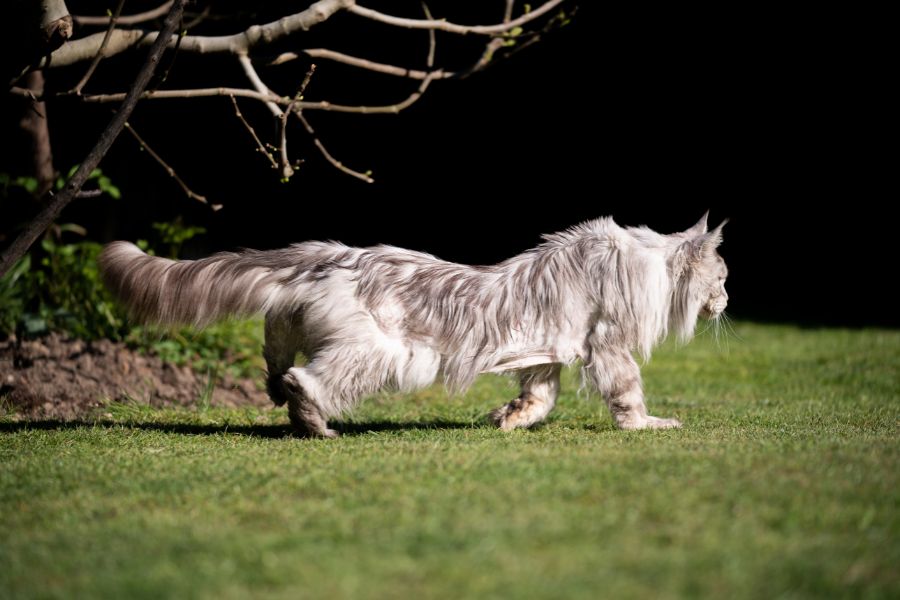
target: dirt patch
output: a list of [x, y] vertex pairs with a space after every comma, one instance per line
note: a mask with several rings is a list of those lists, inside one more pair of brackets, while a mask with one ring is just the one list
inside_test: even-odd
[[[195, 373], [187, 367], [167, 363], [155, 356], [144, 355], [128, 348], [123, 344], [105, 340], [86, 342], [54, 334], [37, 340], [19, 340], [12, 338], [0, 342], [0, 400], [15, 414], [26, 418], [75, 419], [89, 416], [110, 401], [127, 401], [157, 406], [196, 406], [208, 391], [208, 375]], [[218, 380], [209, 399], [211, 406], [271, 406], [271, 400], [250, 380], [236, 380], [226, 375]]]

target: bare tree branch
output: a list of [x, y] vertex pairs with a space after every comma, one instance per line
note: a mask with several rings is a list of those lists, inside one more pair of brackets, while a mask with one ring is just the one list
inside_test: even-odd
[[[504, 34], [549, 12], [566, 0], [551, 0], [513, 20], [493, 25], [462, 25], [434, 19], [410, 19], [391, 16], [357, 5], [354, 0], [319, 0], [303, 11], [263, 25], [254, 25], [239, 33], [221, 36], [184, 36], [181, 40], [181, 51], [196, 53], [220, 53], [245, 54], [258, 45], [267, 44], [300, 31], [305, 31], [326, 20], [339, 11], [346, 10], [363, 17], [398, 27], [446, 31], [451, 33], [491, 35]], [[61, 67], [87, 60], [95, 56], [104, 34], [96, 33], [68, 43], [41, 62], [40, 67]], [[134, 47], [150, 45], [156, 38], [156, 32], [137, 29], [119, 29], [113, 32], [105, 53], [108, 57]]]
[[[510, 55], [510, 46], [521, 47], [539, 39], [540, 32], [523, 32], [521, 26], [550, 13], [544, 30], [567, 18], [567, 14], [550, 12], [566, 0], [541, 0], [535, 9], [513, 18], [515, 0], [501, 0], [504, 6], [502, 23], [490, 25], [463, 25], [433, 18], [424, 3], [425, 19], [411, 19], [389, 15], [357, 5], [355, 0], [317, 0], [302, 11], [262, 25], [254, 25], [233, 35], [211, 36], [181, 35], [176, 39], [155, 30], [121, 29], [117, 25], [143, 22], [158, 17], [165, 7], [182, 5], [186, 0], [168, 0], [153, 10], [125, 17], [120, 16], [124, 0], [120, 0], [112, 18], [94, 17], [79, 18], [79, 22], [108, 26], [106, 33], [98, 33], [71, 42], [44, 60], [51, 67], [69, 65], [93, 58], [86, 74], [70, 93], [81, 95], [82, 101], [94, 103], [128, 101], [133, 92], [86, 95], [80, 93], [102, 58], [130, 49], [152, 44], [154, 49], [161, 45], [195, 53], [228, 53], [237, 57], [253, 89], [223, 87], [171, 90], [144, 89], [133, 100], [229, 96], [239, 119], [249, 131], [258, 148], [286, 180], [294, 173], [287, 151], [287, 128], [290, 114], [296, 115], [321, 154], [331, 165], [345, 173], [368, 182], [373, 181], [368, 173], [361, 173], [348, 168], [330, 154], [317, 136], [304, 111], [313, 110], [361, 114], [397, 114], [413, 104], [426, 92], [432, 80], [466, 76], [487, 66], [497, 51], [504, 48], [503, 57]], [[281, 96], [269, 89], [259, 76], [249, 56], [250, 50], [312, 27], [343, 10], [389, 26], [427, 30], [430, 42], [426, 69], [412, 69], [381, 63], [323, 48], [314, 48], [299, 51], [315, 59], [329, 60], [364, 70], [420, 81], [417, 89], [395, 104], [376, 106], [334, 104], [326, 100], [308, 101], [302, 97], [315, 65], [310, 71], [299, 92], [293, 97]], [[458, 35], [473, 34], [489, 36], [479, 59], [472, 67], [457, 73], [434, 69], [435, 31], [443, 31]], [[262, 102], [279, 122], [280, 145], [278, 149], [262, 142], [240, 111], [236, 97], [243, 97]], [[130, 127], [129, 130], [180, 185], [188, 196], [206, 202], [205, 198], [193, 192], [173, 170]], [[13, 86], [11, 93], [39, 100], [31, 90]], [[271, 65], [298, 58], [298, 54], [289, 52], [280, 55]], [[48, 4], [60, 4], [64, 0], [38, 0]], [[279, 156], [269, 152], [266, 147], [273, 149]]]
[[204, 21], [210, 16], [212, 7], [212, 3], [210, 1], [203, 9], [200, 13], [195, 13], [190, 21], [186, 22], [183, 27], [185, 31], [189, 30], [198, 25]]
[[513, 7], [514, 9], [515, 0], [506, 0], [506, 5], [505, 7], [503, 23], [509, 23], [512, 17]]
[[[275, 102], [266, 102], [266, 105], [279, 122], [280, 126], [280, 143], [279, 147], [280, 157], [280, 164], [282, 180], [288, 180], [295, 173], [290, 163], [287, 151], [286, 118], [287, 114]], [[272, 95], [271, 91], [261, 79], [253, 66], [249, 57], [245, 55], [239, 55], [238, 58], [245, 73], [248, 78], [259, 93]], [[297, 97], [290, 100], [286, 106], [289, 108], [294, 106], [298, 101]]]
[[41, 22], [42, 28], [46, 26], [70, 15], [65, 0], [39, 0], [41, 17]]
[[122, 105], [100, 136], [97, 142], [59, 193], [55, 195], [42, 211], [28, 224], [23, 232], [0, 255], [0, 276], [4, 275], [25, 253], [34, 241], [58, 216], [62, 210], [79, 192], [90, 174], [106, 154], [125, 124], [150, 80], [162, 54], [181, 17], [186, 0], [176, 0], [165, 20], [157, 42], [152, 47]]
[[[268, 44], [299, 31], [305, 31], [329, 18], [335, 13], [352, 5], [355, 0], [319, 0], [303, 11], [263, 25], [254, 25], [237, 34], [221, 36], [183, 36], [179, 45], [182, 52], [205, 53], [224, 53], [241, 54], [260, 44]], [[65, 66], [86, 60], [95, 55], [104, 34], [97, 33], [72, 41], [53, 53], [48, 62], [46, 58], [41, 64], [53, 67]], [[120, 53], [130, 48], [151, 45], [155, 40], [158, 32], [136, 29], [124, 30], [120, 29], [113, 32], [106, 51], [107, 57]], [[170, 38], [168, 44], [173, 47], [176, 41]]]
[[258, 146], [258, 151], [262, 153], [269, 161], [272, 167], [276, 169], [278, 168], [278, 164], [268, 151], [260, 139], [251, 125], [246, 120], [240, 111], [235, 97], [233, 96], [229, 96], [235, 108], [236, 115], [246, 128]]
[[[300, 50], [301, 52], [313, 58], [330, 60], [371, 71], [406, 78], [422, 80], [431, 75], [431, 79], [443, 79], [455, 77], [455, 73], [440, 69], [429, 72], [375, 62], [327, 49], [317, 48]], [[297, 53], [289, 52], [278, 56], [271, 64], [281, 64], [300, 57]]]
[[[374, 183], [374, 179], [370, 176], [370, 172], [362, 173], [349, 168], [332, 156], [318, 137], [314, 129], [304, 115], [301, 110], [295, 110], [294, 113], [312, 138], [315, 145], [325, 159], [337, 169], [346, 174], [359, 179], [368, 183]], [[433, 29], [429, 37], [429, 50], [426, 63], [430, 70], [433, 66], [435, 51], [435, 37]], [[429, 75], [436, 72], [431, 71], [427, 73], [422, 72], [425, 76], [422, 84], [415, 94], [415, 99], [421, 96], [427, 87], [430, 80]], [[427, 7], [423, 4], [426, 14], [430, 17]]]
[[281, 146], [282, 162], [282, 177], [285, 182], [293, 175], [294, 171], [289, 162], [287, 151], [287, 134], [288, 118], [297, 102], [301, 100], [316, 68], [316, 64], [311, 64], [307, 73], [292, 101], [285, 109], [280, 117]]
[[439, 30], [459, 34], [466, 34], [470, 33], [486, 35], [492, 35], [504, 33], [521, 26], [545, 14], [563, 2], [565, 0], [548, 0], [544, 4], [514, 20], [495, 25], [481, 26], [471, 26], [455, 24], [442, 20], [425, 19], [427, 20], [405, 18], [388, 15], [354, 4], [347, 9], [350, 13], [390, 25], [400, 27], [418, 29]]
[[[506, 44], [507, 40], [501, 37], [497, 37], [491, 39], [486, 45], [484, 50], [478, 61], [466, 71], [461, 76], [466, 77], [473, 73], [480, 71], [487, 67], [492, 60], [495, 53]], [[506, 0], [503, 22], [508, 24], [512, 17], [512, 13], [514, 6], [515, 0]]]
[[73, 33], [73, 21], [64, 0], [40, 0], [41, 20], [40, 25], [44, 40], [46, 50], [54, 50], [67, 41]]
[[[287, 164], [286, 147], [286, 118], [290, 112], [296, 114], [307, 131], [313, 138], [313, 142], [327, 161], [340, 171], [369, 183], [374, 181], [369, 175], [351, 169], [333, 157], [318, 138], [315, 131], [302, 114], [302, 107], [308, 104], [318, 104], [316, 103], [305, 103], [295, 98], [287, 103], [284, 112], [279, 108], [276, 102], [268, 102], [267, 105], [274, 115], [281, 120], [281, 143], [282, 165]], [[246, 74], [258, 92], [266, 94], [273, 95], [258, 75], [249, 58], [245, 56], [238, 56], [239, 60]], [[308, 84], [312, 71], [310, 71], [301, 88], [301, 94]], [[430, 55], [433, 57], [433, 47]]]
[[[118, 25], [129, 26], [138, 24], [158, 18], [166, 14], [170, 9], [174, 0], [168, 0], [168, 1], [153, 9], [144, 12], [131, 15], [121, 16], [118, 19]], [[84, 26], [104, 26], [109, 25], [111, 20], [109, 16], [85, 16], [73, 15], [74, 21], [78, 24]]]
[[346, 174], [366, 182], [367, 183], [373, 183], [374, 179], [369, 174], [356, 171], [348, 167], [338, 160], [333, 157], [328, 151], [318, 137], [314, 129], [302, 113], [298, 111], [294, 111], [294, 113], [312, 138], [315, 145], [325, 159], [333, 166], [342, 172]]
[[86, 72], [82, 78], [75, 87], [70, 90], [71, 94], [80, 95], [81, 91], [88, 81], [104, 56], [104, 52], [108, 44], [110, 38], [115, 28], [123, 7], [125, 0], [119, 0], [115, 10], [109, 20], [109, 25], [98, 51]]
[[[244, 97], [264, 102], [268, 105], [287, 106], [293, 102], [292, 98], [277, 96], [272, 92], [266, 93], [240, 88], [219, 87], [215, 88], [201, 88], [177, 90], [158, 90], [143, 93], [140, 99], [177, 99], [222, 96]], [[437, 77], [438, 70], [428, 74], [419, 88], [404, 100], [395, 104], [375, 106], [361, 106], [334, 104], [328, 101], [301, 101], [295, 103], [295, 108], [301, 110], [319, 110], [335, 112], [365, 114], [396, 114], [409, 107], [419, 99], [433, 79]], [[121, 93], [82, 95], [83, 102], [99, 103], [118, 102], [123, 100], [127, 94]], [[14, 87], [9, 90], [12, 94], [34, 99], [40, 99], [26, 89], [19, 87]]]
[[[178, 90], [156, 90], [142, 94], [141, 99], [166, 99], [226, 96], [244, 97], [266, 102], [274, 102], [278, 104], [287, 105], [290, 99], [260, 93], [253, 90], [240, 88], [218, 87], [216, 88], [201, 88]], [[82, 96], [82, 102], [99, 103], [118, 102], [123, 100], [126, 94], [122, 93], [113, 93], [109, 94], [94, 94]], [[19, 88], [13, 88], [9, 91], [14, 94], [29, 97], [26, 90]]]
[[[309, 69], [295, 97], [295, 101], [302, 99], [309, 84], [314, 73], [316, 68], [316, 64], [311, 64]], [[290, 109], [291, 105], [287, 108]]]
[[[195, 192], [190, 188], [170, 165], [156, 152], [145, 141], [133, 128], [130, 123], [126, 122], [125, 125], [126, 130], [133, 136], [144, 150], [161, 165], [166, 172], [176, 181], [188, 197], [204, 204], [209, 204], [206, 197]], [[211, 204], [212, 210], [217, 211], [223, 206], [219, 204]]]
[[276, 96], [265, 84], [261, 79], [255, 69], [249, 56], [242, 54], [237, 57], [245, 73], [258, 94], [266, 98], [264, 101], [272, 114], [276, 117], [281, 118], [282, 111], [278, 105], [281, 104], [284, 106], [294, 103], [294, 100], [283, 97]]
[[[287, 180], [292, 176], [294, 172], [289, 160], [287, 149], [286, 118], [287, 113], [278, 106], [278, 103], [269, 101], [266, 105], [279, 122], [280, 126], [280, 142], [279, 147], [281, 175], [283, 180]], [[239, 55], [238, 58], [243, 68], [246, 75], [258, 93], [274, 95], [268, 87], [261, 79], [253, 66], [249, 57], [245, 55]], [[289, 99], [285, 105], [287, 109], [294, 106], [299, 102], [298, 98]]]

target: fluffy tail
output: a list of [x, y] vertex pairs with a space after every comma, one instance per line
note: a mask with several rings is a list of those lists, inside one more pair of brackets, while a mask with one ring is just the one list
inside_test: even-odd
[[104, 283], [126, 308], [132, 317], [142, 323], [166, 326], [187, 325], [202, 327], [229, 316], [247, 316], [266, 310], [267, 305], [280, 287], [276, 270], [290, 265], [282, 265], [264, 252], [220, 253], [204, 259], [192, 261], [175, 261], [147, 255], [133, 244], [126, 242], [112, 242], [104, 248], [98, 260]]

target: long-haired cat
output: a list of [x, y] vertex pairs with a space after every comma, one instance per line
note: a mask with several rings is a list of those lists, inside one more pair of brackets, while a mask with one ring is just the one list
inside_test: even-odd
[[[605, 399], [618, 426], [624, 429], [680, 427], [680, 421], [647, 415], [639, 368], [632, 352], [648, 357], [652, 347], [673, 330], [685, 341], [693, 335], [698, 316], [717, 318], [726, 307], [726, 265], [715, 249], [721, 244], [723, 223], [709, 232], [706, 215], [687, 231], [664, 236], [645, 227], [626, 229], [603, 217], [545, 237], [538, 247], [493, 266], [469, 266], [442, 261], [428, 254], [387, 246], [352, 248], [338, 243], [306, 242], [282, 250], [221, 253], [197, 261], [173, 261], [147, 255], [129, 242], [114, 242], [105, 247], [99, 261], [106, 284], [139, 322], [170, 326], [186, 323], [200, 328], [224, 317], [264, 313], [269, 395], [278, 406], [288, 402], [290, 419], [298, 432], [327, 437], [337, 435], [326, 422], [355, 406], [362, 397], [384, 389], [410, 391], [429, 385], [439, 377], [453, 390], [462, 391], [482, 372], [516, 372], [521, 380], [521, 395], [491, 413], [492, 421], [503, 430], [530, 426], [546, 418], [558, 396], [560, 367], [581, 360], [584, 377]], [[304, 367], [293, 366], [298, 351], [309, 359]]]

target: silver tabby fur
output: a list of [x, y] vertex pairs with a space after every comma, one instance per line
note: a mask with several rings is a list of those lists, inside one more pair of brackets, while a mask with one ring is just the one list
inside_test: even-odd
[[[326, 421], [354, 407], [360, 399], [383, 389], [410, 391], [427, 386], [440, 377], [451, 390], [464, 391], [481, 372], [517, 372], [521, 381], [521, 395], [491, 413], [492, 422], [504, 429], [528, 427], [546, 418], [558, 396], [560, 367], [581, 360], [584, 378], [605, 398], [617, 425], [624, 429], [679, 427], [679, 421], [647, 415], [639, 370], [633, 351], [648, 359], [652, 348], [672, 330], [684, 341], [692, 337], [698, 317], [718, 318], [728, 301], [724, 286], [727, 268], [716, 250], [722, 239], [722, 225], [709, 232], [705, 216], [692, 229], [666, 236], [644, 228], [621, 228], [610, 218], [596, 219], [546, 237], [540, 246], [493, 266], [470, 266], [446, 262], [427, 254], [389, 246], [354, 248], [332, 242], [306, 242], [281, 250], [222, 253], [197, 261], [175, 261], [149, 256], [127, 241], [108, 244], [99, 259], [105, 282], [138, 321], [166, 326], [185, 324], [202, 327], [225, 317], [264, 313], [269, 394], [277, 405], [288, 403], [291, 420], [299, 432], [328, 437], [336, 435]], [[299, 351], [309, 359], [303, 367], [293, 365]]]

